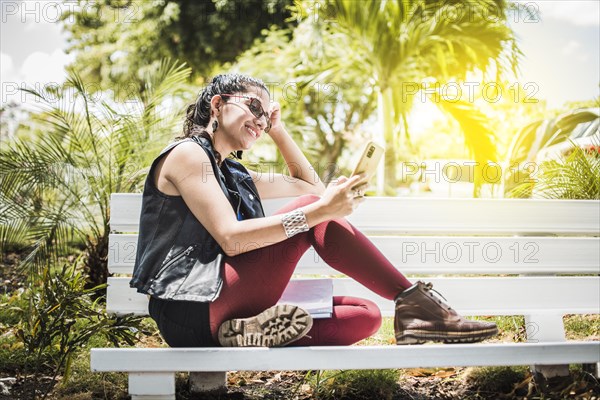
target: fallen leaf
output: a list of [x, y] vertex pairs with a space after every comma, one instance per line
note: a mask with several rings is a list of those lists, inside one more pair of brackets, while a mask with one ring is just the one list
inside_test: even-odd
[[456, 370], [452, 369], [454, 368], [451, 368], [447, 369], [443, 369], [438, 371], [433, 374], [437, 377], [444, 378], [446, 378], [458, 375], [457, 374]]
[[418, 377], [423, 377], [430, 376], [434, 374], [435, 374], [436, 370], [432, 368], [413, 368], [415, 369], [411, 369], [407, 370], [407, 374], [411, 376]]

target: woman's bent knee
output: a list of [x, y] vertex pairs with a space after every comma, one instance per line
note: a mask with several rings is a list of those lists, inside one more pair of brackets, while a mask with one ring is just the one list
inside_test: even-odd
[[377, 304], [372, 301], [366, 299], [349, 297], [345, 297], [339, 302], [343, 304], [351, 307], [346, 310], [348, 316], [352, 315], [348, 322], [351, 326], [347, 326], [349, 336], [354, 336], [349, 340], [354, 343], [371, 336], [377, 332], [381, 326], [382, 322], [381, 312]]
[[366, 324], [370, 326], [371, 330], [368, 336], [370, 336], [374, 334], [378, 331], [381, 326], [382, 322], [382, 317], [381, 312], [377, 304], [369, 300], [363, 299], [364, 303], [364, 306], [368, 311], [365, 318]]

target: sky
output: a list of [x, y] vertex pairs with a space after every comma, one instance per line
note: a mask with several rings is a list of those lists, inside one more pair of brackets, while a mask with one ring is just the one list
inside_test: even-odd
[[[573, 1], [565, 0], [549, 1], [521, 2], [518, 8], [519, 17], [511, 21], [511, 25], [517, 33], [519, 44], [524, 55], [521, 65], [522, 76], [519, 80], [520, 83], [532, 83], [540, 88], [537, 96], [548, 101], [549, 105], [557, 106], [567, 101], [585, 100], [599, 97], [600, 91], [600, 1], [596, 0]], [[527, 8], [539, 10], [541, 17], [531, 19], [523, 12]]]
[[[528, 84], [529, 92], [539, 98], [547, 100], [549, 106], [556, 107], [567, 101], [576, 101], [597, 98], [600, 94], [600, 0], [541, 0], [520, 2], [514, 7], [516, 11], [510, 22], [518, 37], [520, 47], [524, 54], [521, 64], [521, 75], [514, 81], [523, 85]], [[0, 74], [1, 92], [0, 105], [10, 100], [23, 102], [23, 95], [16, 89], [28, 85], [43, 89], [46, 84], [64, 82], [64, 66], [74, 58], [64, 52], [67, 47], [66, 35], [57, 22], [59, 14], [73, 6], [73, 2], [22, 0], [0, 0]], [[525, 10], [539, 11], [539, 17], [531, 17]]]

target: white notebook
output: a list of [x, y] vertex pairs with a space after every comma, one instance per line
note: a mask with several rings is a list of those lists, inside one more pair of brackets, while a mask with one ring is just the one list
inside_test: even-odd
[[329, 278], [321, 278], [317, 279], [294, 279], [290, 281], [277, 304], [291, 304], [299, 306], [303, 308], [310, 313], [313, 318], [331, 318], [333, 311], [333, 281]]

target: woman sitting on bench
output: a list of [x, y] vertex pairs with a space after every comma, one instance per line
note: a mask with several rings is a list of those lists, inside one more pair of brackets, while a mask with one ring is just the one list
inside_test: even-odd
[[[395, 302], [395, 336], [398, 344], [422, 343], [426, 341], [461, 342], [480, 341], [498, 333], [495, 323], [465, 320], [432, 293], [431, 285], [407, 280], [364, 235], [344, 219], [363, 201], [361, 188], [367, 184], [364, 176], [340, 177], [326, 188], [302, 152], [281, 123], [279, 103], [270, 103], [269, 91], [261, 81], [244, 75], [229, 74], [215, 76], [187, 111], [182, 137], [167, 147], [153, 162], [144, 187], [136, 263], [130, 285], [150, 296], [149, 314], [155, 320], [164, 340], [173, 347], [236, 346], [335, 345], [349, 345], [374, 334], [381, 325], [381, 315], [377, 306], [369, 300], [345, 296], [334, 296], [332, 318], [313, 320], [307, 312], [296, 306], [276, 304], [287, 285], [301, 256], [311, 246], [328, 265], [359, 282], [380, 296]], [[291, 176], [248, 170], [236, 160], [264, 134], [268, 134], [281, 152]], [[261, 199], [298, 196], [272, 216], [264, 217]]]

